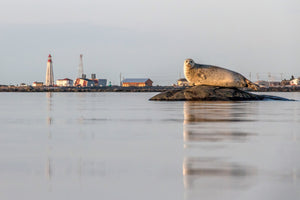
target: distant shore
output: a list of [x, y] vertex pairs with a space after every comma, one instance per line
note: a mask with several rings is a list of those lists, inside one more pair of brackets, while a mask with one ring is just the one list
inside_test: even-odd
[[[170, 90], [180, 90], [188, 87], [161, 86], [143, 87], [122, 87], [118, 86], [96, 87], [39, 87], [25, 86], [27, 87], [21, 86], [0, 86], [0, 92], [162, 92]], [[259, 88], [259, 90], [254, 92], [300, 92], [300, 87], [292, 86], [288, 86], [290, 87], [263, 87]]]
[[123, 87], [117, 86], [97, 87], [36, 87], [28, 86], [24, 87], [18, 86], [0, 86], [0, 92], [163, 92], [169, 90], [179, 89], [179, 87], [167, 86], [162, 86], [142, 87]]

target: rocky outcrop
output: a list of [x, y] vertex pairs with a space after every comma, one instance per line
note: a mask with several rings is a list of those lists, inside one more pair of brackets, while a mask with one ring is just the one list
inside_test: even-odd
[[243, 91], [236, 88], [232, 88], [213, 86], [196, 86], [180, 90], [174, 90], [163, 92], [153, 97], [148, 100], [157, 101], [242, 101], [265, 100], [282, 100], [286, 101], [290, 99], [283, 98], [274, 96], [264, 95], [258, 95]]

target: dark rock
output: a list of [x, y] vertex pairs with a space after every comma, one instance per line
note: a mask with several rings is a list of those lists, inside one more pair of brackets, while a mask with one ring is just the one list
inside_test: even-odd
[[243, 91], [236, 88], [232, 88], [213, 86], [196, 86], [180, 90], [173, 90], [160, 93], [148, 100], [159, 101], [242, 101], [265, 100], [286, 100], [284, 101], [290, 100], [284, 98], [266, 95], [258, 95]]

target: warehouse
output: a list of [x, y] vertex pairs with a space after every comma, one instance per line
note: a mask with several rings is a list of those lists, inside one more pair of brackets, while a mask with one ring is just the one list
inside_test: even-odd
[[124, 79], [122, 82], [122, 87], [130, 87], [132, 86], [137, 87], [141, 87], [152, 86], [153, 81], [151, 79], [147, 78], [127, 78], [129, 79]]

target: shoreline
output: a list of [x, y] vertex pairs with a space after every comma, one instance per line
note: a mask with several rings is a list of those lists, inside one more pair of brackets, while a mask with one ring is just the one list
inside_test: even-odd
[[[126, 87], [114, 86], [108, 87], [110, 86], [104, 87], [48, 87], [42, 86], [44, 87], [20, 86], [0, 86], [0, 92], [161, 92], [178, 90], [182, 90], [187, 88], [189, 87], [185, 87], [163, 86], [141, 87]], [[300, 87], [294, 86], [290, 86], [292, 87], [278, 87], [260, 88], [256, 91], [246, 90], [243, 91], [258, 92], [300, 92]]]
[[177, 90], [182, 88], [176, 87], [178, 88], [171, 86], [162, 86], [142, 87], [126, 87], [114, 86], [108, 87], [110, 86], [104, 87], [44, 87], [46, 86], [40, 87], [34, 87], [30, 86], [22, 87], [21, 86], [17, 87], [16, 86], [10, 87], [6, 87], [0, 86], [0, 92], [162, 92], [170, 90]]

